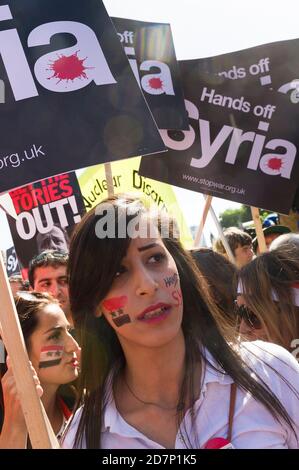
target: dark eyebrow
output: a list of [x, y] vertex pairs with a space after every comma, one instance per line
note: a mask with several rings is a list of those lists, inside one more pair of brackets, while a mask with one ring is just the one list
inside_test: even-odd
[[139, 248], [138, 249], [139, 252], [142, 252], [146, 250], [150, 249], [154, 247], [161, 246], [157, 243], [152, 243], [147, 245], [146, 245]]
[[63, 330], [63, 327], [59, 326], [55, 327], [53, 327], [46, 331], [44, 334], [46, 334], [50, 332], [55, 330], [55, 331], [59, 330]]
[[36, 282], [39, 283], [47, 281], [51, 281], [51, 278], [44, 278], [40, 279]]
[[[68, 277], [65, 275], [61, 276], [57, 277], [59, 278], [54, 278], [55, 281], [56, 280], [68, 280]], [[43, 278], [38, 281], [38, 283], [39, 283], [47, 281], [52, 281], [53, 279], [52, 277], [48, 278]]]

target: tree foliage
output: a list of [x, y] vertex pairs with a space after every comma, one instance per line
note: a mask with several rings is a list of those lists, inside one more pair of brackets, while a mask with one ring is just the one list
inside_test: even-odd
[[[247, 222], [252, 220], [252, 216], [250, 206], [242, 204], [240, 208], [234, 209], [228, 209], [221, 213], [219, 217], [220, 219], [220, 223], [223, 228], [233, 227], [242, 227], [242, 222]], [[271, 212], [261, 209], [260, 211], [261, 221], [263, 221]]]
[[250, 206], [245, 205], [241, 205], [241, 207], [236, 209], [228, 209], [221, 213], [219, 217], [220, 219], [220, 223], [223, 228], [226, 228], [234, 226], [235, 227], [240, 227], [242, 223], [242, 222], [246, 222], [251, 220], [252, 218], [250, 207]]

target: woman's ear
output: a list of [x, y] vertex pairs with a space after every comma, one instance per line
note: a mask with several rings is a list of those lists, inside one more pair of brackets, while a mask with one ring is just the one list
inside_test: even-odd
[[99, 318], [102, 317], [103, 313], [100, 305], [96, 308], [95, 313], [95, 317]]

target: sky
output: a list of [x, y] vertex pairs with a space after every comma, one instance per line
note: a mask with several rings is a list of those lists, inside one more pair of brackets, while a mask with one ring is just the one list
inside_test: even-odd
[[[245, 2], [238, 0], [182, 0], [103, 0], [109, 15], [146, 21], [161, 22], [166, 22], [171, 24], [177, 59], [192, 59], [213, 56], [279, 40], [293, 39], [299, 36], [298, 22], [299, 12], [299, 2], [292, 0], [285, 0], [281, 2], [276, 2], [272, 0], [251, 0], [245, 6]], [[177, 188], [176, 192], [178, 199], [189, 225], [198, 225], [203, 209], [204, 199], [201, 194]], [[12, 245], [11, 239], [4, 215], [0, 208], [0, 248], [5, 249]], [[213, 198], [212, 204], [215, 211], [218, 214], [231, 207], [238, 207], [238, 204], [217, 198]], [[206, 230], [210, 230], [215, 234], [215, 226], [209, 217], [206, 224]]]

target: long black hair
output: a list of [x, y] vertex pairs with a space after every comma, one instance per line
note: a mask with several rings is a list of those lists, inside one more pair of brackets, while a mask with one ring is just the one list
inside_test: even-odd
[[[58, 304], [58, 301], [51, 295], [45, 292], [25, 291], [19, 291], [14, 298], [17, 312], [26, 348], [28, 352], [30, 352], [31, 344], [30, 340], [32, 335], [39, 325], [39, 321], [38, 314], [47, 306], [53, 304]], [[64, 384], [59, 386], [57, 393], [58, 396], [61, 397], [71, 410], [74, 406], [77, 398], [74, 384]], [[0, 387], [0, 412], [2, 408], [0, 419], [0, 432], [2, 428], [4, 413], [4, 409], [2, 387]], [[7, 369], [5, 364], [2, 365], [0, 379], [5, 373]]]
[[[70, 247], [69, 268], [69, 283], [71, 308], [82, 351], [78, 409], [84, 403], [75, 439], [74, 446], [80, 447], [85, 437], [87, 448], [100, 448], [104, 411], [110, 398], [107, 394], [107, 380], [112, 377], [112, 388], [118, 375], [125, 365], [125, 357], [115, 332], [102, 315], [101, 319], [95, 316], [97, 308], [110, 289], [115, 275], [119, 268], [131, 241], [128, 236], [121, 238], [117, 236], [119, 220], [126, 220], [126, 227], [135, 216], [148, 212], [141, 202], [127, 195], [121, 195], [108, 199], [86, 214], [74, 232]], [[249, 370], [235, 350], [229, 344], [230, 340], [234, 341], [235, 332], [226, 326], [223, 315], [219, 314], [217, 308], [210, 298], [206, 283], [190, 254], [185, 251], [177, 238], [173, 236], [174, 227], [170, 218], [164, 215], [158, 220], [160, 231], [166, 219], [170, 228], [169, 234], [161, 234], [165, 246], [176, 262], [180, 280], [184, 306], [182, 328], [186, 343], [184, 375], [177, 409], [178, 423], [182, 420], [186, 397], [194, 404], [196, 385], [193, 381], [196, 364], [206, 365], [205, 348], [211, 353], [219, 366], [242, 388], [248, 391], [267, 408], [276, 419], [282, 419], [293, 429], [292, 421], [282, 405], [262, 380], [258, 382], [250, 376]], [[99, 240], [97, 229], [99, 224], [105, 230], [111, 223], [115, 229], [116, 238], [105, 236]], [[194, 423], [193, 407], [191, 405], [191, 414]], [[191, 446], [191, 441], [189, 437], [186, 446]]]

